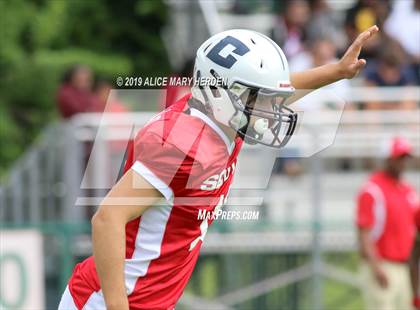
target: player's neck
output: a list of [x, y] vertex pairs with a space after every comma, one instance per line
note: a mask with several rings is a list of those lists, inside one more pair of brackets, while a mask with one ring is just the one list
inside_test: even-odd
[[217, 121], [211, 116], [206, 113], [204, 108], [200, 102], [193, 98], [191, 98], [188, 102], [188, 103], [190, 107], [198, 110], [209, 117], [218, 127], [222, 130], [229, 140], [231, 142], [235, 141], [236, 135], [237, 137], [237, 133], [235, 130], [228, 126], [222, 124]]

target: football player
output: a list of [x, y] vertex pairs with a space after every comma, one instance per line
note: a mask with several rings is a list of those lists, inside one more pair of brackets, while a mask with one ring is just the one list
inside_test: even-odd
[[[59, 309], [106, 309], [110, 310], [139, 309], [174, 309], [194, 269], [205, 234], [213, 218], [198, 219], [198, 213], [204, 210], [211, 212], [222, 206], [227, 196], [235, 170], [237, 157], [243, 141], [253, 144], [257, 143], [277, 148], [285, 146], [293, 133], [297, 118], [296, 114], [284, 104], [293, 101], [294, 89], [315, 89], [342, 79], [355, 77], [367, 62], [358, 58], [363, 44], [379, 30], [374, 26], [359, 35], [339, 62], [289, 75], [288, 63], [280, 47], [268, 37], [250, 30], [229, 30], [212, 36], [197, 50], [194, 73], [196, 80], [207, 78], [225, 81], [220, 85], [195, 84], [190, 93], [151, 120], [138, 132], [126, 162], [124, 174], [103, 200], [92, 220], [93, 255], [75, 267], [67, 287], [62, 297]], [[161, 204], [161, 197], [167, 202]]]

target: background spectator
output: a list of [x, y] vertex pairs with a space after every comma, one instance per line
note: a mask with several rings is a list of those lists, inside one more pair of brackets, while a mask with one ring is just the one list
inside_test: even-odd
[[361, 272], [364, 298], [366, 309], [410, 309], [411, 299], [409, 272], [408, 262], [415, 238], [414, 219], [414, 211], [416, 207], [415, 190], [401, 178], [408, 158], [411, 153], [411, 147], [407, 141], [401, 138], [395, 138], [392, 142], [386, 162], [383, 170], [373, 173], [362, 189], [358, 197], [356, 222], [359, 238], [359, 249], [362, 259]]
[[[392, 11], [385, 23], [384, 28], [387, 34], [399, 42], [412, 59], [410, 59], [415, 71], [417, 80], [417, 84], [420, 84], [420, 40], [419, 42], [420, 34], [420, 0], [406, 0], [404, 1], [394, 1]], [[410, 29], [410, 31], [401, 31], [401, 25], [405, 25], [406, 29]]]
[[[337, 48], [333, 41], [329, 39], [321, 37], [319, 37], [308, 43], [308, 50], [294, 57], [290, 64], [290, 70], [295, 72], [306, 70], [315, 67], [338, 61], [336, 57]], [[341, 80], [326, 87], [325, 89], [329, 89], [339, 96], [343, 96], [349, 90], [350, 84], [349, 80]], [[317, 109], [322, 108], [325, 103], [320, 101], [316, 103], [312, 102], [306, 104], [305, 109]], [[305, 100], [303, 97], [301, 100]]]
[[[358, 0], [353, 7], [349, 9], [346, 13], [344, 26], [348, 41], [349, 44], [354, 41], [358, 34], [371, 26], [376, 25], [381, 29], [384, 22], [389, 12], [390, 8], [388, 0]], [[378, 51], [379, 44], [382, 36], [380, 34], [366, 45], [361, 53], [361, 58], [369, 59], [375, 57]]]
[[341, 22], [339, 17], [333, 13], [327, 2], [324, 0], [309, 0], [310, 10], [310, 19], [307, 26], [307, 36], [309, 41], [312, 41], [322, 39], [327, 39], [331, 42], [335, 42], [334, 43], [340, 50], [345, 48], [346, 43], [345, 39], [343, 35], [344, 33], [341, 26]]
[[[367, 86], [377, 86], [381, 87], [392, 86], [408, 86], [416, 84], [416, 79], [411, 67], [404, 63], [403, 59], [405, 59], [405, 53], [395, 41], [391, 40], [387, 40], [381, 47], [381, 51], [378, 56], [378, 60], [365, 71], [365, 77]], [[388, 102], [383, 103], [381, 102], [369, 102], [367, 105], [368, 109], [415, 109], [416, 105], [415, 101], [408, 101], [404, 100], [402, 95], [402, 100], [396, 103]]]
[[272, 32], [272, 37], [275, 42], [281, 46], [287, 58], [290, 59], [304, 50], [304, 42], [306, 38], [306, 26], [310, 17], [310, 9], [307, 1], [301, 0], [297, 0], [291, 1], [287, 1], [284, 14], [281, 11], [278, 16]]
[[95, 109], [95, 98], [92, 93], [93, 77], [91, 69], [89, 67], [82, 65], [75, 65], [68, 70], [64, 75], [63, 82], [58, 91], [57, 98], [58, 108], [60, 113], [63, 118], [70, 118], [76, 114], [91, 111]]

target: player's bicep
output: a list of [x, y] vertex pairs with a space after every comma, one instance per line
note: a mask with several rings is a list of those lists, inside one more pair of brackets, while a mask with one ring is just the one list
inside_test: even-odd
[[136, 218], [142, 215], [146, 209], [155, 204], [162, 199], [161, 193], [143, 177], [130, 168], [110, 191], [101, 203], [96, 216], [100, 216], [126, 222]]

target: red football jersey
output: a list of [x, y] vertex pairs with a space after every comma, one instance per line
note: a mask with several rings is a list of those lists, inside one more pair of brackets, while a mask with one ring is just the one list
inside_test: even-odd
[[[234, 175], [237, 157], [243, 140], [238, 137], [232, 143], [225, 134], [211, 119], [201, 112], [188, 106], [189, 94], [171, 107], [159, 114], [141, 129], [137, 135], [127, 160], [126, 169], [133, 169], [162, 193], [168, 203], [150, 207], [138, 218], [128, 223], [126, 227], [126, 245], [125, 278], [130, 309], [173, 309], [187, 284], [197, 260], [202, 242], [212, 219], [199, 219], [200, 210], [213, 212], [216, 207], [222, 205], [227, 196]], [[69, 283], [69, 289], [76, 305], [80, 309], [97, 309], [106, 308], [92, 256], [84, 261], [76, 266]]]

